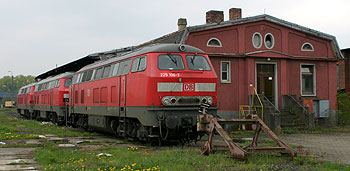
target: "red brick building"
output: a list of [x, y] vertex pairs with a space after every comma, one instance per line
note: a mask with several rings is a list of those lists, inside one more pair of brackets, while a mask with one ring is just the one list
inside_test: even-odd
[[224, 17], [222, 11], [208, 11], [206, 14], [206, 24], [196, 26], [186, 27], [186, 19], [179, 19], [178, 24], [179, 30], [141, 45], [139, 46], [155, 43], [181, 43], [191, 45], [200, 48], [209, 54], [215, 70], [218, 76], [219, 115], [223, 117], [237, 117], [240, 105], [248, 105], [254, 87], [256, 87], [259, 94], [264, 94], [266, 106], [274, 106], [278, 109], [271, 113], [281, 112], [296, 101], [292, 106], [300, 106], [300, 104], [308, 107], [309, 115], [319, 118], [325, 118], [336, 115], [337, 105], [337, 64], [338, 60], [343, 58], [341, 54], [335, 37], [324, 33], [279, 19], [269, 15], [260, 15], [252, 17], [241, 18], [241, 9], [232, 8], [229, 12], [230, 16], [230, 21], [223, 21]]
[[[206, 16], [206, 24], [188, 27], [186, 19], [178, 19], [178, 31], [169, 34], [137, 46], [113, 50], [116, 54], [147, 45], [158, 43], [167, 43], [188, 44], [199, 48], [208, 53], [218, 77], [218, 87], [219, 109], [218, 114], [225, 118], [238, 118], [239, 105], [249, 105], [254, 86], [263, 100], [264, 106], [264, 120], [273, 127], [284, 125], [295, 124], [299, 117], [306, 126], [314, 126], [316, 118], [320, 118], [319, 123], [327, 123], [336, 124], [337, 120], [337, 63], [339, 59], [343, 59], [335, 37], [327, 34], [267, 15], [260, 15], [241, 19], [241, 9], [232, 8], [229, 12], [229, 21], [224, 21], [224, 15], [222, 11], [207, 11]], [[78, 64], [84, 65], [104, 57], [104, 52], [93, 54], [43, 74], [36, 78], [41, 78], [51, 74], [79, 68]], [[298, 118], [287, 116], [293, 112]]]

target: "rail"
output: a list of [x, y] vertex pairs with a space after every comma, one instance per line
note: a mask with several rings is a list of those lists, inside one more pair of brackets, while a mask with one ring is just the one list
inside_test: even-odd
[[266, 99], [266, 100], [270, 105], [274, 107], [275, 110], [279, 113], [280, 113], [280, 110], [269, 100], [266, 96], [262, 94], [263, 98]]
[[287, 96], [292, 99], [303, 111], [308, 113], [308, 110], [296, 100], [293, 96], [289, 95]]

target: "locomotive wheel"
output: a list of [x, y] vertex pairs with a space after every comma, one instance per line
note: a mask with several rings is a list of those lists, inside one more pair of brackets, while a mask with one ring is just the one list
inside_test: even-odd
[[52, 123], [56, 124], [57, 122], [57, 115], [55, 113], [51, 113], [49, 118]]

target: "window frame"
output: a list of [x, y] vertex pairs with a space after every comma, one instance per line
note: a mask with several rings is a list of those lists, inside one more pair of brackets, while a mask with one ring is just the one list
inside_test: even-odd
[[[303, 45], [301, 47], [301, 51], [311, 52], [314, 51], [314, 48], [312, 44], [308, 42], [307, 42], [303, 43]], [[304, 49], [305, 44], [306, 45], [310, 45], [312, 49], [313, 50]]]
[[[147, 56], [140, 56], [142, 57], [138, 57], [134, 59], [132, 64], [131, 71], [132, 73], [145, 71], [147, 67]], [[141, 69], [140, 70], [140, 66], [142, 59], [145, 59], [145, 68]], [[134, 65], [137, 63], [137, 66]], [[136, 68], [133, 67], [135, 66]]]
[[[256, 33], [253, 33], [252, 38], [252, 43], [253, 47], [257, 49], [261, 48], [263, 43], [263, 39], [262, 35], [258, 32], [254, 32]], [[260, 39], [260, 45], [258, 46], [255, 45], [254, 40], [255, 35], [259, 35]]]
[[[221, 41], [217, 38], [213, 37], [214, 38], [210, 38], [207, 42], [207, 46], [210, 47], [222, 47], [222, 45]], [[210, 45], [209, 42], [213, 40], [216, 41], [220, 44], [218, 45]]]
[[182, 64], [182, 67], [184, 68], [178, 69], [166, 69], [160, 68], [159, 63], [159, 57], [162, 55], [168, 55], [166, 54], [159, 54], [157, 57], [157, 66], [158, 70], [161, 70], [168, 71], [166, 70], [171, 71], [182, 71], [186, 69], [186, 67], [184, 61], [183, 56], [179, 54], [172, 54], [170, 55], [174, 55], [172, 56], [176, 55], [180, 56]]
[[[211, 71], [212, 69], [208, 60], [205, 56], [201, 55], [199, 55], [193, 54], [195, 55], [186, 55], [185, 58], [188, 69], [194, 71]], [[195, 56], [200, 58], [204, 58], [204, 61], [205, 59], [207, 66], [208, 64], [209, 69], [205, 69], [199, 70], [201, 69], [196, 69], [192, 68], [192, 67], [189, 63], [191, 62], [188, 60], [188, 56], [189, 57], [192, 56], [192, 57]]]
[[[303, 96], [316, 96], [316, 65], [314, 64], [305, 63], [301, 63], [300, 66], [300, 95]], [[312, 70], [313, 82], [313, 93], [311, 94], [307, 94], [309, 93], [305, 94], [303, 92], [303, 81], [302, 77], [303, 75], [302, 70], [303, 66], [312, 66], [313, 72]]]
[[[220, 61], [220, 82], [224, 84], [227, 84], [231, 83], [231, 61]], [[223, 63], [228, 63], [227, 72], [227, 80], [223, 80], [222, 76], [223, 70]]]
[[[266, 35], [265, 33], [264, 40], [264, 44], [267, 49], [272, 49], [274, 47], [275, 43], [275, 39], [272, 33], [267, 33]], [[266, 40], [267, 36], [271, 36], [272, 40], [272, 44], [271, 47], [268, 47], [266, 44]]]

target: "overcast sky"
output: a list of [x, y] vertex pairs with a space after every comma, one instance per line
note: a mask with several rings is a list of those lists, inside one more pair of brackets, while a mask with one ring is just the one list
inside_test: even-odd
[[336, 36], [339, 45], [341, 49], [350, 47], [350, 13], [349, 9], [350, 1], [346, 0], [282, 0], [179, 0], [93, 0], [0, 0], [0, 78], [10, 74], [9, 70], [15, 75], [32, 75], [36, 76], [47, 71], [92, 53], [139, 44], [177, 30], [177, 18], [187, 18], [188, 26], [200, 25], [205, 23], [205, 12], [211, 10], [224, 10], [225, 20], [228, 20], [228, 10], [233, 7], [242, 9], [243, 18], [266, 13], [275, 17]]

